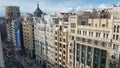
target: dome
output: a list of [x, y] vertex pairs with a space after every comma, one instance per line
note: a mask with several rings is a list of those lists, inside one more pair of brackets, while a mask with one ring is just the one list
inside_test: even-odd
[[40, 4], [37, 4], [37, 8], [34, 13], [34, 16], [37, 17], [42, 17], [40, 16], [44, 13], [40, 10], [39, 5]]

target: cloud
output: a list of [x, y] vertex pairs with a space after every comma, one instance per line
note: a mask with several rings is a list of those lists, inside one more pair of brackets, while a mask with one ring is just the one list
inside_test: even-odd
[[101, 9], [111, 8], [113, 6], [109, 4], [101, 4], [97, 7]]
[[[8, 0], [10, 1], [6, 0], [0, 0], [0, 6], [10, 6], [11, 5], [16, 6], [20, 6], [20, 8], [21, 12], [26, 13], [31, 12], [29, 13], [33, 13], [34, 12], [36, 8], [36, 4], [39, 3], [40, 9], [44, 12], [48, 13], [61, 12], [70, 12], [79, 11], [91, 8], [106, 8], [110, 6], [109, 4], [101, 4], [99, 3], [100, 5], [95, 4], [99, 2], [98, 1], [102, 1], [100, 0], [94, 0], [96, 1], [90, 0]], [[4, 12], [4, 9], [0, 7], [0, 14]]]

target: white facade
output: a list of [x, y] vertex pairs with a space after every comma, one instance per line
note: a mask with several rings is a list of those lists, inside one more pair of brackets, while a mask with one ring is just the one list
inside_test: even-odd
[[[46, 63], [47, 68], [53, 68], [54, 66], [54, 32], [55, 24], [57, 24], [58, 20], [59, 22], [58, 17], [54, 17], [47, 15], [43, 16], [45, 17], [34, 17], [34, 33], [35, 47], [36, 61], [37, 61], [42, 64]], [[43, 61], [46, 60], [45, 62]]]
[[35, 47], [36, 61], [37, 61], [42, 64], [43, 64], [43, 60], [46, 60], [46, 46], [45, 43], [46, 45], [45, 41], [46, 37], [45, 39], [46, 29], [45, 30], [46, 25], [44, 19], [41, 17], [34, 17], [34, 33]]
[[55, 54], [54, 50], [55, 52], [54, 39], [55, 30], [54, 32], [55, 28], [55, 23], [56, 25], [59, 21], [58, 17], [54, 17], [47, 15], [45, 16], [44, 17], [44, 18], [47, 24], [46, 25], [46, 35], [47, 49], [47, 68], [54, 68], [54, 52]]

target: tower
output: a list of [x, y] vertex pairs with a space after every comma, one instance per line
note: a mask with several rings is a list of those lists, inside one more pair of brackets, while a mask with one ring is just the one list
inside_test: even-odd
[[5, 10], [5, 14], [6, 24], [7, 38], [7, 42], [8, 40], [10, 42], [12, 38], [11, 25], [12, 20], [13, 20], [20, 17], [20, 11], [18, 6], [7, 6]]

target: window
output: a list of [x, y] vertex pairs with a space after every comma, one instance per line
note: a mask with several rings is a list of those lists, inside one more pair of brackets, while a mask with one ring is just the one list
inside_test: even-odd
[[61, 41], [62, 41], [61, 37], [60, 40]]
[[116, 40], [118, 40], [119, 36], [120, 35], [116, 35]]
[[77, 43], [77, 49], [80, 49], [80, 45], [81, 44]]
[[119, 33], [119, 24], [117, 27], [117, 33]]
[[113, 35], [113, 39], [115, 40], [115, 35]]
[[76, 60], [79, 61], [79, 57], [77, 55]]
[[116, 32], [116, 26], [114, 24], [114, 32]]
[[90, 39], [88, 39], [88, 43], [91, 44], [92, 42], [92, 40]]
[[65, 43], [65, 38], [64, 41]]
[[96, 37], [100, 37], [100, 33], [96, 32]]
[[79, 41], [80, 41], [80, 37], [76, 37], [76, 40]]
[[103, 35], [103, 38], [105, 38], [105, 32]]
[[93, 32], [89, 32], [89, 36], [93, 36]]
[[99, 41], [95, 41], [95, 45], [99, 45]]
[[74, 40], [74, 36], [72, 36], [72, 40]]
[[102, 24], [102, 27], [105, 27], [105, 24]]
[[71, 28], [75, 28], [76, 26], [76, 24], [75, 23], [71, 23]]
[[97, 27], [97, 24], [94, 25]]
[[72, 55], [70, 55], [70, 59], [72, 59]]
[[65, 54], [65, 51], [62, 52]]
[[87, 35], [87, 31], [83, 31], [83, 35]]
[[106, 35], [107, 40], [109, 35], [107, 34], [106, 34]]
[[65, 45], [63, 45], [63, 48], [65, 48]]
[[80, 54], [80, 50], [77, 50], [77, 56], [81, 55]]
[[60, 26], [60, 30], [62, 30], [62, 26]]
[[56, 30], [55, 33], [56, 34], [57, 34]]
[[55, 37], [55, 40], [57, 40], [57, 37]]
[[60, 47], [62, 47], [62, 44], [60, 42]]
[[109, 34], [105, 34], [104, 32], [103, 37], [103, 38], [108, 39]]
[[117, 50], [118, 52], [119, 48], [119, 45], [115, 44], [113, 44], [113, 50]]
[[54, 59], [57, 61], [57, 58]]
[[82, 20], [81, 25], [85, 25], [85, 22], [83, 21]]
[[106, 48], [107, 47], [107, 43], [106, 42], [102, 42], [102, 46]]
[[92, 35], [93, 37], [93, 33], [92, 31]]
[[75, 33], [75, 30], [71, 29], [71, 33]]
[[72, 49], [69, 49], [69, 52], [72, 53]]
[[77, 30], [77, 33], [80, 34], [81, 34], [81, 30]]
[[55, 42], [55, 45], [57, 45], [57, 42]]
[[86, 39], [82, 38], [82, 42], [85, 42], [85, 40]]

